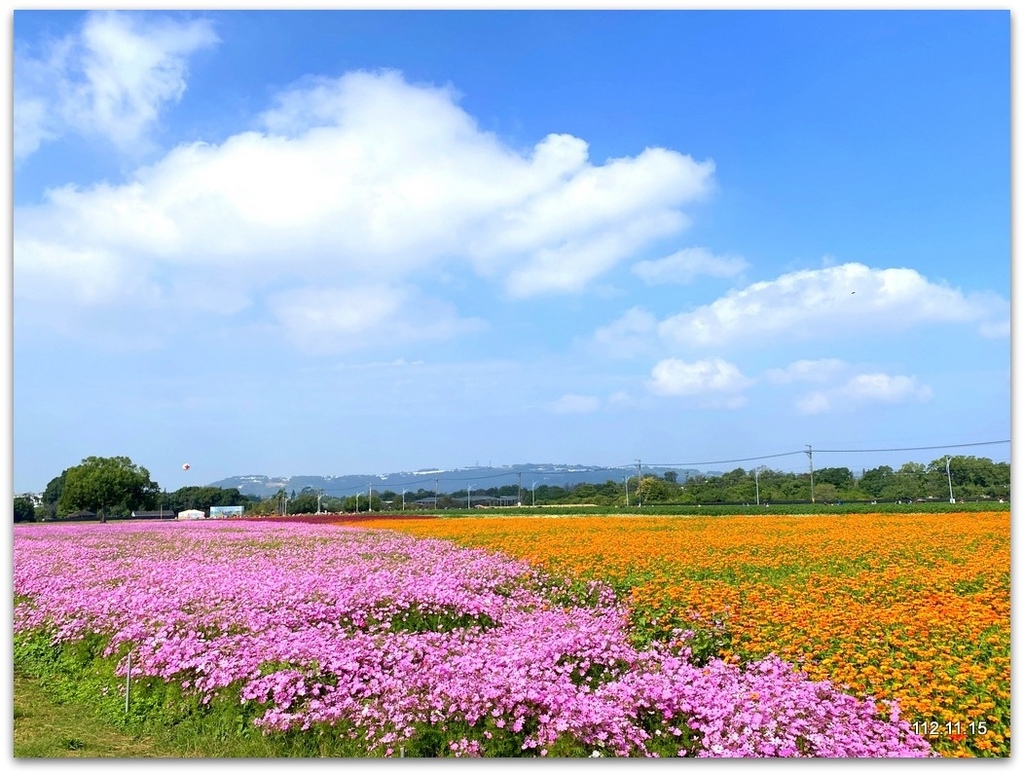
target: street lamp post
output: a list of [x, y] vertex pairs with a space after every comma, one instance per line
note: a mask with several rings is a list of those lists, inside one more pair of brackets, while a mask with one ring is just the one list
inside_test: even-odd
[[951, 458], [947, 456], [946, 464], [947, 478], [949, 486], [949, 492], [950, 494], [949, 501], [951, 504], [955, 503], [955, 499], [953, 495], [952, 482], [951, 484], [950, 464]]
[[642, 471], [641, 460], [637, 459], [638, 476], [637, 493], [636, 491], [637, 500], [637, 504], [638, 508], [642, 506], [642, 497], [641, 493], [642, 477]]

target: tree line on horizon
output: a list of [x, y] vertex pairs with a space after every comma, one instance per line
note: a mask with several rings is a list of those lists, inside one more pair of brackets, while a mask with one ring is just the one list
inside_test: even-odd
[[236, 488], [188, 486], [166, 493], [150, 477], [149, 471], [125, 457], [89, 457], [50, 480], [38, 506], [25, 496], [14, 498], [14, 522], [69, 518], [87, 512], [101, 519], [129, 517], [133, 512], [165, 510], [172, 514], [191, 508], [208, 511], [211, 506], [242, 506], [246, 514], [262, 515], [328, 512], [335, 513], [399, 511], [420, 508], [446, 509], [467, 508], [467, 498], [479, 504], [484, 497], [512, 499], [524, 507], [583, 504], [615, 506], [731, 504], [812, 502], [993, 500], [1010, 498], [1010, 464], [972, 456], [942, 457], [925, 464], [907, 461], [898, 470], [886, 465], [864, 470], [858, 477], [848, 467], [829, 467], [801, 473], [775, 471], [764, 466], [753, 469], [738, 468], [718, 475], [691, 475], [681, 480], [677, 472], [643, 474], [601, 484], [582, 483], [569, 486], [541, 485], [529, 490], [513, 485], [441, 493], [423, 489], [398, 493], [390, 489], [344, 496], [331, 495], [308, 487], [298, 492], [282, 489], [268, 497], [245, 495]]

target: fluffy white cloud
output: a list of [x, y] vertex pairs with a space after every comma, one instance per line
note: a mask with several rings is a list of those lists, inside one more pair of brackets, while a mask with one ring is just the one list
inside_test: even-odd
[[883, 373], [860, 374], [852, 378], [841, 390], [843, 394], [857, 401], [877, 401], [895, 403], [911, 400], [923, 401], [931, 398], [931, 389], [927, 386], [919, 384], [916, 378], [901, 375], [891, 376]]
[[838, 372], [846, 368], [846, 364], [840, 359], [829, 358], [816, 360], [802, 359], [794, 362], [784, 368], [773, 368], [765, 372], [765, 380], [777, 384], [787, 384], [797, 382], [824, 382], [830, 380]]
[[652, 313], [640, 307], [633, 307], [611, 324], [600, 328], [594, 333], [593, 342], [609, 355], [624, 358], [631, 357], [651, 347], [652, 340], [656, 339], [658, 321]]
[[548, 405], [548, 409], [553, 412], [559, 414], [579, 414], [592, 413], [598, 410], [602, 404], [598, 397], [574, 394], [566, 394]]
[[133, 149], [155, 124], [164, 105], [178, 101], [186, 89], [188, 56], [219, 41], [209, 21], [200, 19], [182, 23], [167, 18], [133, 13], [99, 12], [88, 14], [79, 33], [50, 43], [38, 57], [25, 50], [14, 53], [14, 158], [21, 159], [36, 151], [41, 144], [70, 132], [104, 137], [123, 150]]
[[835, 410], [849, 410], [862, 405], [879, 403], [896, 404], [928, 401], [932, 396], [931, 388], [920, 383], [916, 377], [901, 375], [890, 375], [883, 373], [868, 373], [854, 376], [843, 385], [831, 389], [815, 391], [801, 398], [796, 405], [799, 410], [807, 414], [817, 414]]
[[665, 396], [693, 396], [704, 399], [704, 405], [735, 407], [744, 404], [745, 398], [740, 394], [754, 382], [742, 374], [736, 365], [717, 357], [691, 362], [671, 358], [660, 361], [652, 369], [649, 389], [654, 393]]
[[820, 269], [794, 272], [729, 293], [706, 306], [668, 318], [659, 324], [659, 334], [669, 343], [710, 347], [751, 340], [808, 339], [870, 331], [890, 331], [930, 322], [975, 322], [984, 327], [1009, 317], [1009, 304], [993, 294], [965, 294], [946, 285], [931, 282], [911, 268], [874, 269], [856, 262]]
[[460, 333], [478, 330], [483, 326], [482, 320], [460, 319], [452, 305], [424, 297], [413, 288], [388, 286], [383, 284], [337, 288], [303, 288], [275, 294], [270, 301], [272, 314], [284, 327], [289, 337], [301, 348], [310, 352], [341, 352], [382, 345], [394, 340], [405, 342], [441, 340]]
[[1005, 338], [1010, 336], [1011, 330], [1011, 319], [1007, 316], [1006, 318], [992, 322], [982, 323], [979, 329], [979, 333], [986, 338]]
[[796, 405], [798, 410], [804, 414], [820, 414], [830, 411], [831, 405], [828, 397], [823, 391], [816, 391], [802, 397], [798, 400]]
[[[398, 72], [354, 72], [335, 79], [313, 79], [280, 95], [261, 120], [264, 130], [240, 133], [219, 144], [182, 144], [153, 165], [138, 169], [125, 184], [49, 190], [43, 203], [15, 210], [15, 290], [46, 287], [54, 299], [75, 300], [77, 279], [101, 273], [112, 290], [133, 283], [169, 284], [185, 274], [192, 280], [231, 273], [234, 291], [253, 298], [285, 279], [318, 287], [347, 285], [408, 285], [454, 266], [503, 284], [514, 297], [578, 291], [652, 241], [683, 229], [689, 222], [682, 208], [709, 190], [715, 166], [666, 149], [647, 148], [634, 157], [591, 164], [583, 139], [550, 134], [525, 155], [478, 128], [473, 118], [458, 106], [452, 89], [409, 84]], [[298, 322], [293, 304], [277, 300], [275, 317], [291, 331], [314, 327], [313, 321]], [[353, 323], [328, 315], [317, 324], [340, 330]], [[56, 271], [49, 252], [65, 255], [71, 272]], [[445, 324], [428, 330], [455, 332], [461, 327]], [[385, 318], [391, 320], [408, 313], [408, 305]], [[401, 328], [412, 334], [419, 323]]]
[[748, 267], [748, 263], [740, 256], [732, 255], [717, 256], [707, 249], [702, 247], [684, 248], [662, 259], [641, 261], [633, 265], [632, 271], [649, 285], [666, 284], [690, 284], [699, 276], [708, 276], [722, 278], [728, 278], [738, 276]]

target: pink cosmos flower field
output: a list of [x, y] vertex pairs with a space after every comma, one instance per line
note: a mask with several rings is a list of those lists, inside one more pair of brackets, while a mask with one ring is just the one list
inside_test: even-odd
[[919, 757], [935, 755], [893, 706], [879, 716], [874, 699], [849, 697], [827, 682], [814, 682], [774, 656], [738, 668], [714, 659], [699, 664], [687, 646], [689, 632], [641, 650], [629, 644], [628, 611], [607, 585], [549, 578], [523, 562], [491, 553], [390, 532], [337, 526], [243, 522], [17, 525], [14, 529], [14, 634], [44, 633], [58, 644], [100, 635], [123, 677], [130, 652], [132, 675], [174, 683], [206, 702], [225, 696], [255, 712], [255, 722], [268, 736], [286, 731], [344, 735], [360, 743], [367, 756], [395, 756], [426, 730], [443, 737], [444, 754], [484, 756], [507, 750], [510, 740], [523, 755], [759, 757]]

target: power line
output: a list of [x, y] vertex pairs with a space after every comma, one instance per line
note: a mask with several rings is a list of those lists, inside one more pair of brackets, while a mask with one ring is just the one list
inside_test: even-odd
[[[868, 453], [918, 451], [969, 447], [1011, 443], [1009, 439], [1003, 440], [929, 446], [913, 447], [858, 449], [823, 449], [815, 448], [814, 452], [825, 453]], [[807, 450], [796, 450], [776, 454], [723, 460], [699, 461], [694, 462], [665, 464], [663, 463], [649, 464], [649, 466], [661, 467], [690, 467], [756, 461], [798, 455], [807, 454]]]
[[755, 461], [789, 456], [806, 454], [806, 450], [796, 450], [794, 451], [774, 454], [724, 460], [699, 461], [695, 462], [677, 463], [650, 463], [648, 467], [688, 467]]
[[1010, 443], [1010, 439], [1004, 440], [943, 445], [920, 447], [891, 448], [879, 449], [861, 449], [841, 450], [819, 449], [818, 452], [837, 453], [883, 452], [920, 451], [929, 450], [981, 446]]

